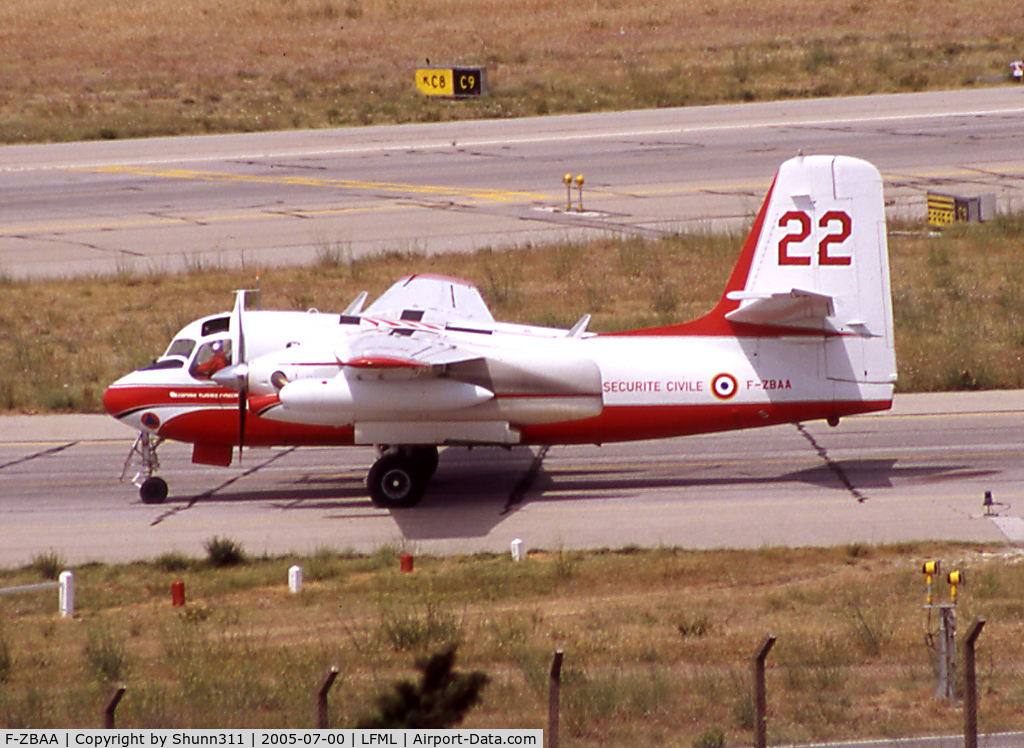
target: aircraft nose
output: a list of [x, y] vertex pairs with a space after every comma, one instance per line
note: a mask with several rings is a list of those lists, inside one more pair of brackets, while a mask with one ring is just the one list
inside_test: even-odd
[[116, 417], [119, 410], [117, 393], [114, 386], [110, 386], [104, 391], [102, 399], [103, 407], [109, 415]]
[[109, 415], [118, 418], [127, 411], [139, 406], [139, 391], [137, 387], [131, 386], [131, 373], [119, 379], [113, 383], [104, 391], [102, 399], [103, 407]]

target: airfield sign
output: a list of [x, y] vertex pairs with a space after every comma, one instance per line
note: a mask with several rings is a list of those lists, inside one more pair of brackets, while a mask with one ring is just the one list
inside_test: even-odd
[[481, 67], [444, 68], [439, 67], [416, 69], [416, 83], [417, 89], [426, 95], [458, 98], [482, 96], [486, 91], [486, 69]]

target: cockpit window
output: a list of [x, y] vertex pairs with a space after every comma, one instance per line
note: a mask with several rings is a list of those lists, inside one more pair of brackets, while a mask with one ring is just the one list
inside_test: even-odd
[[188, 339], [176, 339], [171, 344], [164, 355], [164, 358], [179, 356], [186, 359], [190, 357], [196, 345], [195, 341]]
[[201, 329], [202, 336], [204, 337], [218, 333], [225, 333], [229, 331], [230, 325], [230, 317], [219, 317], [205, 321]]
[[231, 358], [231, 339], [220, 339], [203, 344], [197, 352], [189, 371], [193, 377], [201, 379], [209, 379], [213, 374], [229, 365]]

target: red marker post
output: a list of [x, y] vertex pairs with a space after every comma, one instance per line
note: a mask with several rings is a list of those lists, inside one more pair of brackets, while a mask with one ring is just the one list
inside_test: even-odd
[[185, 606], [185, 592], [184, 581], [178, 580], [171, 584], [171, 598], [173, 607]]

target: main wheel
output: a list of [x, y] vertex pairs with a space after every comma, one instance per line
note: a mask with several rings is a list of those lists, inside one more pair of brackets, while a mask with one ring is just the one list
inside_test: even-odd
[[165, 480], [157, 476], [151, 476], [144, 481], [139, 489], [139, 494], [143, 503], [148, 504], [160, 504], [164, 502], [168, 495], [169, 488]]
[[419, 469], [425, 480], [429, 481], [433, 476], [437, 469], [439, 462], [439, 452], [437, 446], [427, 445], [425, 446], [417, 446], [409, 448], [410, 454], [417, 464]]
[[428, 480], [424, 475], [421, 463], [413, 455], [403, 452], [393, 452], [389, 451], [380, 457], [370, 469], [367, 479], [367, 485], [371, 499], [375, 505], [385, 508], [403, 508], [415, 506], [424, 494]]

